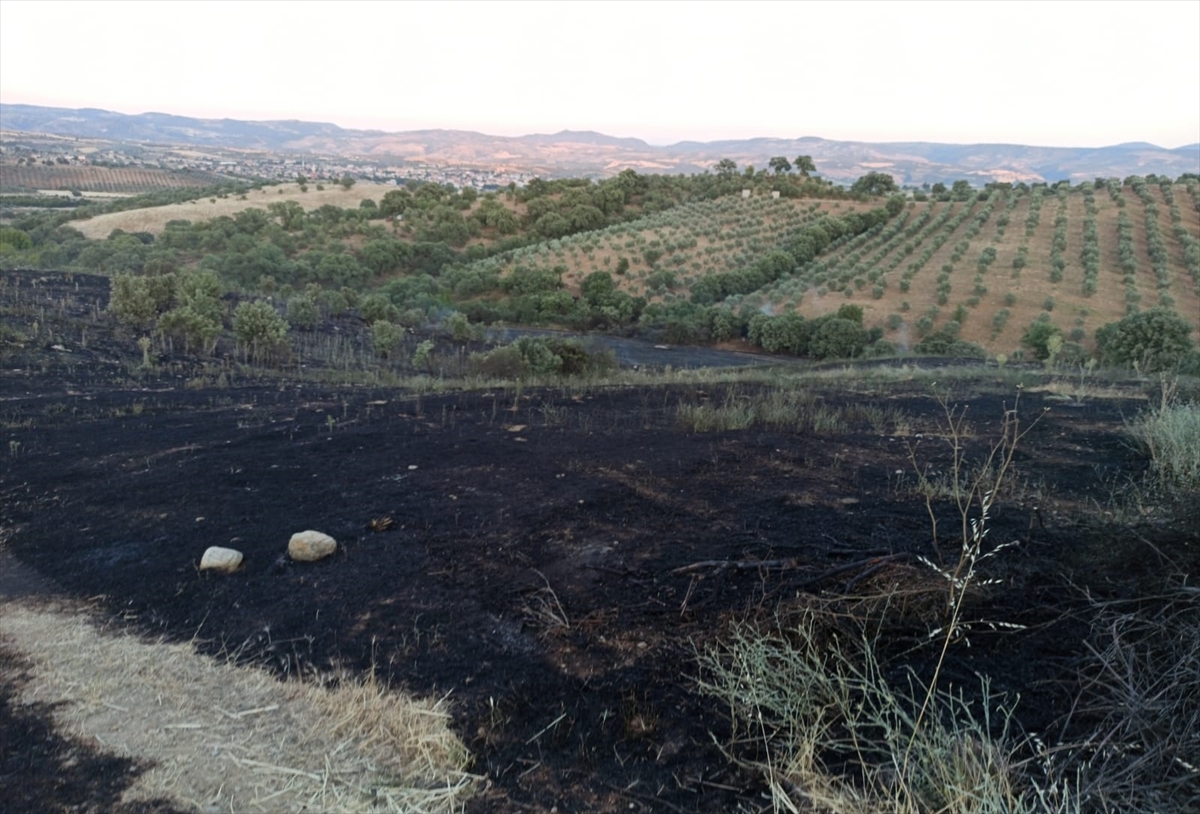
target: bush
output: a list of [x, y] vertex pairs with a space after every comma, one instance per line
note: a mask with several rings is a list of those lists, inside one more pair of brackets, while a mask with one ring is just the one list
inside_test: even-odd
[[195, 348], [205, 352], [210, 352], [221, 332], [222, 326], [219, 320], [190, 306], [185, 305], [163, 313], [158, 319], [157, 326], [160, 333], [173, 340], [181, 340], [185, 354]]
[[1038, 360], [1043, 361], [1047, 360], [1061, 347], [1063, 339], [1061, 330], [1051, 322], [1045, 321], [1037, 321], [1031, 325], [1021, 339], [1022, 344], [1030, 348]]
[[913, 348], [915, 353], [929, 355], [963, 357], [985, 359], [987, 355], [983, 348], [977, 345], [958, 338], [958, 326], [954, 323], [950, 323], [937, 331], [929, 333], [922, 338]]
[[452, 338], [455, 342], [464, 343], [470, 340], [473, 334], [471, 325], [467, 316], [459, 312], [454, 312], [447, 317], [445, 321], [445, 325], [450, 332]]
[[1142, 372], [1175, 368], [1183, 363], [1195, 345], [1190, 335], [1193, 326], [1175, 312], [1162, 309], [1154, 309], [1128, 316], [1117, 322], [1107, 324], [1096, 331], [1097, 351], [1101, 362], [1106, 365], [1120, 367], [1137, 366]]
[[835, 317], [824, 321], [814, 331], [809, 341], [808, 354], [817, 359], [852, 358], [861, 355], [867, 343], [867, 335], [860, 324], [850, 319]]
[[399, 315], [396, 307], [387, 296], [380, 294], [373, 294], [361, 299], [360, 310], [363, 318], [370, 324], [380, 320], [396, 321]]
[[287, 321], [293, 326], [302, 330], [311, 330], [315, 328], [320, 318], [320, 313], [316, 303], [312, 298], [306, 295], [296, 295], [287, 300]]
[[1175, 403], [1144, 413], [1130, 425], [1129, 432], [1141, 448], [1150, 458], [1153, 471], [1164, 484], [1189, 489], [1200, 488], [1200, 405]]
[[265, 361], [278, 355], [286, 346], [287, 340], [288, 324], [269, 302], [261, 301], [246, 301], [238, 305], [233, 318], [233, 328], [234, 334], [245, 355], [256, 361]]
[[513, 345], [509, 345], [496, 348], [486, 353], [472, 353], [469, 359], [469, 365], [473, 373], [483, 376], [502, 379], [520, 379], [528, 377], [531, 371], [528, 363], [517, 347]]
[[379, 356], [389, 359], [403, 339], [405, 334], [404, 328], [386, 320], [378, 320], [371, 325], [371, 333], [372, 347]]
[[578, 340], [547, 337], [523, 337], [514, 343], [496, 348], [489, 352], [472, 354], [470, 361], [471, 368], [477, 374], [506, 379], [520, 379], [532, 376], [576, 376], [606, 373], [616, 368], [616, 360], [611, 351], [589, 351]]
[[160, 315], [170, 309], [174, 303], [176, 295], [176, 278], [172, 275], [145, 277], [119, 273], [112, 278], [108, 310], [123, 324], [138, 329], [147, 329], [154, 325]]

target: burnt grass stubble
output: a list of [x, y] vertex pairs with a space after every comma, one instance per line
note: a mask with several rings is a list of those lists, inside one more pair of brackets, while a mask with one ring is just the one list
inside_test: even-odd
[[[130, 374], [142, 352], [102, 314], [108, 284], [100, 278], [43, 274], [6, 276], [5, 319], [22, 332], [40, 317], [38, 341], [5, 342], [1, 410], [7, 447], [0, 462], [0, 515], [10, 556], [131, 631], [196, 643], [203, 651], [295, 675], [345, 666], [421, 694], [451, 694], [457, 727], [489, 782], [471, 811], [754, 810], [763, 805], [761, 782], [731, 766], [714, 743], [729, 735], [723, 709], [694, 691], [695, 652], [735, 619], [766, 618], [815, 594], [841, 592], [855, 569], [813, 584], [813, 574], [882, 554], [933, 554], [924, 499], [896, 488], [898, 470], [912, 483], [907, 445], [919, 441], [918, 458], [940, 468], [949, 462], [949, 446], [929, 433], [945, 423], [927, 384], [893, 384], [870, 398], [905, 411], [914, 435], [899, 438], [853, 422], [834, 436], [773, 430], [689, 433], [674, 418], [680, 399], [722, 398], [724, 386], [503, 389], [413, 397], [399, 390], [237, 376], [226, 386], [186, 386], [186, 358], [141, 379]], [[987, 675], [993, 692], [1017, 694], [1020, 726], [1051, 739], [1076, 690], [1087, 628], [1085, 589], [1098, 598], [1152, 594], [1172, 570], [1160, 555], [1189, 570], [1196, 562], [1196, 516], [1134, 530], [1085, 521], [1107, 497], [1100, 471], [1136, 474], [1147, 466], [1118, 432], [1137, 402], [1099, 399], [1077, 407], [1054, 405], [1020, 445], [1015, 478], [1030, 486], [1022, 499], [1000, 500], [989, 525], [991, 542], [1021, 541], [990, 562], [985, 575], [1004, 582], [977, 595], [967, 617], [1025, 625], [1025, 630], [975, 630], [953, 648], [941, 680], [971, 693]], [[43, 778], [27, 804], [113, 809], [122, 782], [139, 767], [55, 733], [46, 709], [15, 709], [10, 702], [23, 670], [15, 654], [4, 653], [2, 798], [32, 777]], [[971, 460], [985, 453], [1015, 395], [984, 381], [957, 384], [953, 402], [969, 408]], [[905, 665], [930, 676], [937, 648], [914, 646], [929, 628], [892, 624], [882, 645], [897, 677]], [[290, 564], [283, 555], [289, 534], [311, 527], [339, 539], [337, 556], [316, 564]], [[199, 556], [208, 545], [232, 545], [246, 554], [245, 568], [230, 577], [198, 573]], [[775, 567], [675, 570], [707, 560], [786, 561]], [[1050, 403], [1029, 392], [1019, 402], [1027, 424]], [[867, 397], [833, 389], [821, 394], [827, 405], [848, 405]], [[943, 548], [955, 533], [953, 512], [939, 504]]]

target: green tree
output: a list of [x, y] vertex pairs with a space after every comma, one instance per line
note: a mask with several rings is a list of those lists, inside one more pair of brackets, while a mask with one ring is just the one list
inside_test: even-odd
[[812, 173], [817, 172], [816, 167], [811, 156], [807, 155], [800, 155], [795, 159], [794, 166], [797, 171], [802, 175], [807, 177]]
[[287, 302], [287, 321], [293, 326], [299, 329], [308, 331], [314, 329], [320, 320], [320, 311], [314, 298], [305, 294], [291, 297]]
[[201, 316], [220, 325], [224, 320], [226, 312], [222, 299], [224, 288], [219, 278], [214, 272], [202, 270], [181, 275], [178, 279], [176, 296], [180, 305], [191, 309]]
[[306, 217], [305, 209], [298, 203], [294, 201], [282, 201], [269, 203], [267, 207], [269, 213], [278, 218], [282, 227], [287, 231], [297, 231], [303, 228]]
[[356, 179], [346, 173], [340, 180], [339, 182], [342, 187], [347, 190], [351, 189], [356, 184]]
[[898, 189], [892, 176], [888, 174], [873, 171], [855, 181], [850, 189], [851, 193], [874, 196], [898, 192]]
[[371, 324], [381, 320], [388, 321], [394, 321], [399, 316], [397, 308], [387, 296], [383, 294], [376, 293], [364, 297], [360, 302], [360, 311], [364, 320]]
[[1117, 322], [1107, 324], [1096, 331], [1097, 351], [1101, 361], [1108, 366], [1136, 366], [1143, 371], [1170, 369], [1180, 364], [1194, 348], [1194, 342], [1190, 336], [1193, 326], [1174, 311], [1158, 308], [1128, 316]]
[[157, 327], [159, 332], [173, 342], [177, 340], [182, 342], [184, 353], [190, 353], [194, 347], [206, 353], [211, 352], [221, 331], [221, 324], [207, 315], [201, 313], [189, 306], [180, 306], [164, 313], [158, 318]]
[[814, 329], [809, 341], [808, 354], [817, 359], [852, 358], [861, 355], [866, 346], [868, 338], [867, 333], [860, 324], [852, 320], [835, 317], [823, 321]]
[[731, 179], [737, 174], [737, 163], [727, 158], [723, 158], [716, 163], [714, 167], [714, 171], [717, 176], [723, 179]]
[[147, 330], [155, 324], [159, 316], [174, 306], [176, 295], [176, 278], [172, 275], [163, 275], [151, 277], [136, 276], [128, 274], [118, 274], [112, 277], [108, 310], [123, 324], [141, 330]]
[[379, 212], [385, 217], [392, 217], [404, 214], [414, 201], [413, 195], [406, 189], [398, 189], [387, 192], [383, 197], [379, 205]]
[[29, 250], [33, 247], [33, 243], [29, 235], [25, 232], [15, 228], [5, 226], [0, 228], [0, 253], [23, 251]]
[[1038, 360], [1045, 361], [1051, 358], [1055, 352], [1062, 344], [1062, 331], [1050, 321], [1039, 321], [1031, 324], [1021, 339], [1022, 344], [1030, 348]]
[[358, 253], [361, 264], [377, 275], [393, 273], [400, 270], [410, 262], [412, 254], [412, 247], [408, 244], [386, 236], [367, 242]]
[[786, 157], [777, 156], [769, 158], [768, 167], [777, 175], [788, 173], [792, 170], [792, 165]]
[[460, 312], [454, 312], [447, 317], [445, 321], [445, 325], [450, 332], [452, 338], [455, 342], [464, 343], [470, 340], [472, 335], [471, 325], [467, 316]]
[[261, 301], [242, 301], [234, 312], [233, 321], [234, 334], [244, 355], [256, 362], [266, 361], [273, 358], [286, 347], [288, 324], [269, 302]]
[[379, 320], [372, 324], [371, 329], [372, 346], [376, 354], [384, 358], [390, 358], [402, 341], [405, 334], [404, 328], [386, 320]]

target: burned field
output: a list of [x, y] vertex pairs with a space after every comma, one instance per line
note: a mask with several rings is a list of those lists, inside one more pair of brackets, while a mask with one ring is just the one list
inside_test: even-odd
[[[781, 625], [807, 607], [832, 609], [851, 626], [870, 623], [886, 672], [930, 680], [937, 668], [948, 591], [944, 568], [958, 561], [961, 523], [949, 493], [937, 493], [954, 461], [945, 408], [966, 416], [960, 436], [969, 475], [989, 455], [1015, 407], [1022, 435], [987, 522], [987, 550], [1012, 543], [981, 564], [938, 676], [939, 685], [974, 693], [987, 675], [992, 693], [1019, 696], [1014, 722], [1049, 744], [1077, 740], [1097, 722], [1071, 712], [1089, 668], [1097, 603], [1151, 601], [1194, 569], [1200, 554], [1195, 506], [1135, 507], [1118, 485], [1141, 478], [1149, 463], [1124, 436], [1124, 423], [1148, 403], [1137, 388], [1066, 402], [1043, 389], [1036, 370], [1017, 400], [1016, 372], [994, 370], [937, 387], [915, 374], [803, 380], [795, 369], [740, 383], [669, 375], [639, 383], [503, 384], [455, 393], [344, 385], [282, 374], [197, 380], [182, 367], [153, 376], [130, 376], [139, 350], [92, 327], [86, 345], [76, 340], [90, 312], [84, 306], [58, 341], [5, 346], [0, 507], [4, 556], [34, 580], [8, 576], [5, 601], [26, 602], [48, 592], [71, 598], [118, 627], [295, 678], [346, 668], [423, 697], [448, 697], [455, 730], [472, 754], [471, 771], [483, 777], [470, 811], [753, 811], [771, 808], [763, 776], [729, 759], [754, 749], [732, 746], [729, 709], [701, 691], [703, 653], [738, 624]], [[50, 778], [72, 754], [66, 786], [45, 785], [46, 811], [81, 802], [110, 807], [116, 793], [103, 748], [61, 740], [35, 711], [4, 706], [5, 783], [26, 771]], [[703, 424], [704, 415], [746, 415], [781, 392], [800, 417], [791, 426], [750, 418], [738, 430]], [[284, 556], [289, 534], [318, 529], [339, 540], [337, 555], [317, 563], [293, 563]], [[212, 544], [243, 551], [244, 567], [229, 576], [199, 572], [199, 556]]]

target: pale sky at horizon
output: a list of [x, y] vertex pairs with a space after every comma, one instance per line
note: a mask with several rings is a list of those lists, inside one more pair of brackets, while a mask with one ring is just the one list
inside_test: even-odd
[[685, 140], [817, 136], [839, 140], [1021, 143], [1028, 145], [1094, 147], [1140, 140], [1171, 148], [1200, 142], [1200, 2], [836, 2], [405, 2], [63, 2], [0, 0], [0, 102], [242, 119], [298, 119], [393, 131], [432, 128], [464, 129], [504, 136], [587, 129], [664, 144]]

